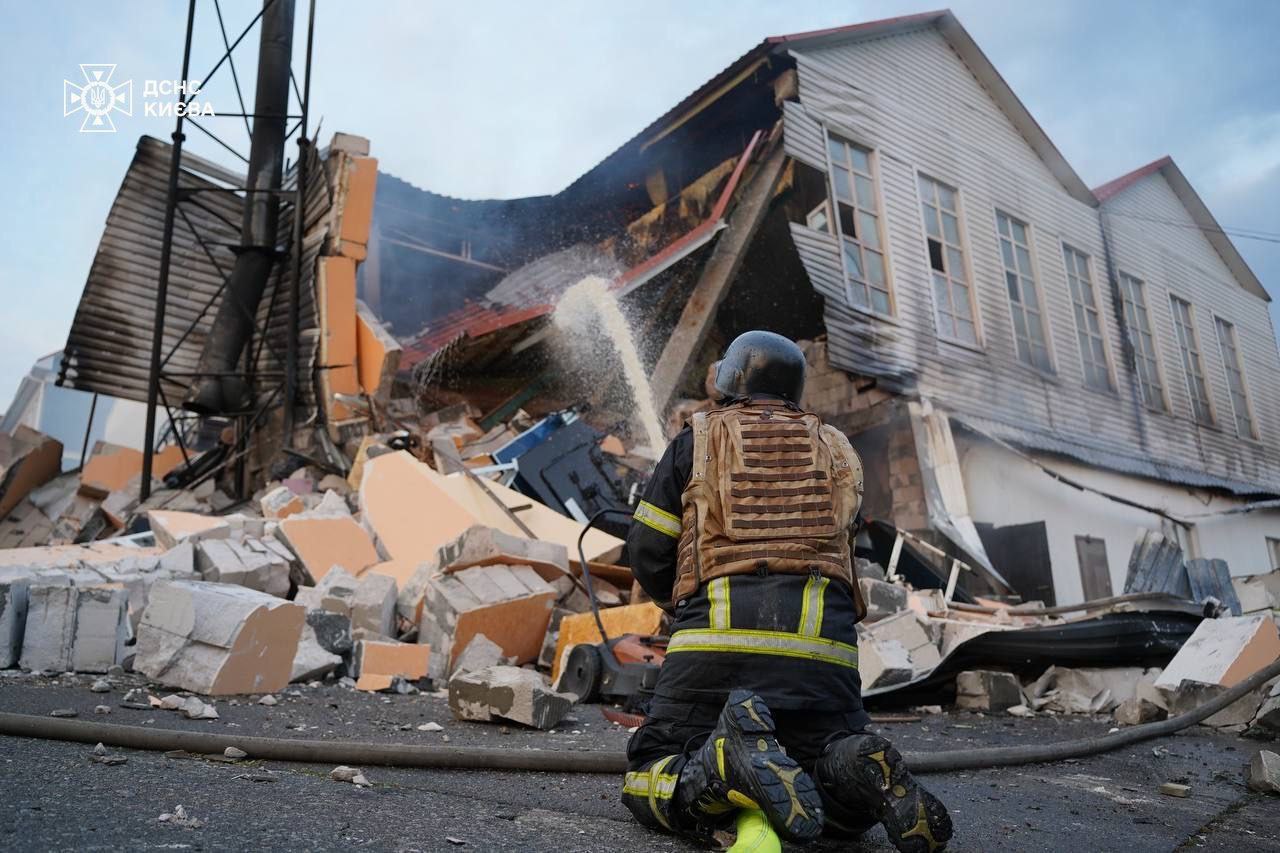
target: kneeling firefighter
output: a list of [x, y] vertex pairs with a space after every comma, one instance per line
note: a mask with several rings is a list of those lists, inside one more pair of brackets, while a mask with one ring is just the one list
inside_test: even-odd
[[746, 815], [764, 817], [782, 839], [802, 842], [826, 833], [853, 838], [880, 822], [898, 850], [929, 853], [941, 849], [953, 833], [946, 807], [912, 778], [897, 750], [882, 737], [865, 731], [869, 718], [862, 706], [854, 624], [866, 614], [851, 566], [851, 545], [863, 489], [863, 465], [845, 435], [798, 407], [804, 382], [805, 358], [793, 341], [769, 332], [751, 331], [733, 340], [718, 368], [715, 386], [723, 397], [715, 411], [697, 414], [667, 448], [636, 511], [627, 542], [634, 575], [644, 589], [674, 615], [672, 635], [646, 721], [630, 739], [623, 800], [641, 824], [702, 839]]

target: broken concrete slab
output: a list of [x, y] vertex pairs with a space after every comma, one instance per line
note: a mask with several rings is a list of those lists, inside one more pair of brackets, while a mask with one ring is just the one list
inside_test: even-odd
[[[434, 471], [405, 451], [397, 451], [366, 460], [359, 490], [359, 501], [366, 527], [375, 535], [380, 546], [390, 558], [423, 562], [434, 558], [438, 549], [478, 523], [474, 514], [456, 501], [441, 486]], [[430, 507], [430, 512], [423, 512], [424, 507]]]
[[206, 695], [273, 692], [288, 685], [305, 615], [303, 607], [257, 591], [238, 586], [192, 581], [168, 581], [155, 584], [140, 625], [134, 669], [161, 683]]
[[339, 566], [352, 575], [358, 574], [381, 559], [364, 529], [349, 516], [317, 518], [290, 517], [279, 522], [278, 535], [295, 553], [313, 584], [320, 582], [333, 566]]
[[358, 375], [361, 388], [366, 395], [381, 403], [389, 400], [403, 351], [397, 339], [388, 332], [374, 312], [362, 301], [356, 299], [356, 340]]
[[29, 493], [52, 480], [60, 474], [63, 448], [61, 443], [25, 425], [18, 425], [12, 435], [0, 431], [0, 518], [7, 516]]
[[290, 588], [290, 562], [281, 558], [277, 551], [257, 539], [246, 538], [241, 541], [216, 539], [200, 541], [195, 545], [195, 562], [197, 570], [205, 581], [240, 585], [280, 597], [286, 596]]
[[555, 590], [529, 566], [492, 565], [472, 567], [431, 579], [427, 585], [422, 618], [419, 624], [419, 642], [431, 644], [436, 649], [431, 676], [440, 680], [451, 674], [457, 658], [477, 634], [484, 634], [501, 648], [504, 654], [521, 664], [535, 661], [538, 655], [556, 596]]
[[1013, 706], [1023, 704], [1021, 684], [1013, 674], [1007, 672], [988, 670], [963, 671], [957, 675], [956, 682], [957, 695], [956, 704], [958, 708], [988, 712], [1002, 712]]
[[[1255, 719], [1272, 686], [1269, 682], [1246, 694], [1231, 704], [1202, 721], [1201, 725], [1217, 728], [1245, 726]], [[1229, 689], [1222, 685], [1183, 680], [1177, 689], [1160, 688], [1166, 700], [1169, 714], [1175, 716], [1191, 711], [1205, 703], [1214, 699]]]
[[28, 606], [20, 663], [23, 668], [37, 670], [103, 672], [123, 659], [125, 645], [132, 635], [127, 615], [127, 593], [120, 588], [80, 587], [69, 585], [32, 584], [28, 590]]
[[474, 671], [493, 666], [513, 664], [514, 660], [504, 654], [502, 648], [492, 641], [482, 633], [475, 635], [458, 656], [454, 664], [454, 673]]
[[449, 704], [455, 718], [462, 720], [491, 721], [495, 718], [513, 721], [542, 730], [550, 729], [566, 716], [577, 699], [571, 694], [556, 693], [549, 688], [541, 675], [535, 671], [511, 666], [496, 666], [454, 676], [449, 682]]
[[879, 642], [894, 640], [901, 644], [909, 653], [914, 673], [927, 672], [937, 666], [941, 659], [938, 648], [919, 617], [914, 611], [907, 609], [870, 624], [858, 624], [859, 638], [869, 636]]
[[222, 518], [190, 512], [162, 510], [148, 510], [146, 515], [158, 546], [165, 549], [170, 549], [183, 542], [196, 542], [208, 539], [228, 539], [231, 534], [231, 528], [227, 521]]
[[1179, 650], [1156, 682], [1158, 688], [1165, 692], [1176, 691], [1183, 680], [1231, 687], [1274, 661], [1280, 657], [1280, 637], [1275, 622], [1268, 613], [1256, 615], [1203, 620]]
[[342, 657], [331, 652], [322, 646], [313, 627], [308, 623], [304, 623], [291, 669], [290, 682], [309, 681], [323, 676], [335, 669], [343, 663]]
[[417, 564], [408, 582], [401, 585], [397, 608], [401, 617], [415, 624], [420, 618], [423, 598], [430, 579], [442, 573], [476, 566], [493, 565], [529, 565], [544, 580], [554, 585], [566, 582], [572, 584], [567, 550], [562, 545], [534, 540], [512, 535], [490, 527], [473, 525], [439, 547], [430, 559]]
[[1036, 710], [1051, 710], [1059, 713], [1080, 714], [1103, 713], [1113, 710], [1123, 702], [1136, 696], [1139, 682], [1144, 678], [1144, 670], [1136, 667], [1116, 668], [1068, 668], [1052, 666], [1026, 690], [1030, 706]]

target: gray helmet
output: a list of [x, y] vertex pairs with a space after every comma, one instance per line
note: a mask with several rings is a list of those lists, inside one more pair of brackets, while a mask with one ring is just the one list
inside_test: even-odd
[[724, 397], [739, 398], [760, 394], [776, 396], [798, 404], [804, 388], [806, 362], [802, 351], [793, 341], [775, 333], [759, 330], [742, 333], [731, 343], [717, 367], [715, 387]]

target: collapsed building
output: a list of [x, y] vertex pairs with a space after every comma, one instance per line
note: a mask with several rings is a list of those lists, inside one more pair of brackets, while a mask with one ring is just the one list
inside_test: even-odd
[[1235, 574], [1265, 573], [1280, 562], [1280, 362], [1266, 292], [1171, 158], [1163, 158], [1092, 191], [1085, 185], [955, 18], [945, 11], [764, 40], [555, 196], [494, 202], [450, 200], [383, 177], [375, 203], [372, 241], [383, 258], [362, 268], [361, 291], [406, 339], [404, 363], [445, 397], [450, 390], [488, 407], [547, 394], [556, 381], [548, 325], [556, 297], [585, 274], [608, 274], [646, 346], [656, 405], [680, 415], [702, 397], [705, 370], [734, 334], [759, 326], [807, 341], [811, 372], [805, 404], [847, 432], [867, 465], [866, 517], [916, 534], [976, 570], [959, 581], [966, 588], [1062, 604], [1106, 598], [1131, 588], [1125, 560], [1137, 529], [1161, 530], [1192, 555], [1225, 559]]

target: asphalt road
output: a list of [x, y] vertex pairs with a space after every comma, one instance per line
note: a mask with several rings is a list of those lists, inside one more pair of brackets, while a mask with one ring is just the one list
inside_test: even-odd
[[[691, 851], [699, 848], [637, 827], [617, 799], [618, 779], [606, 776], [361, 768], [374, 786], [365, 790], [327, 778], [331, 766], [248, 761], [233, 764], [111, 749], [129, 762], [113, 767], [91, 762], [89, 745], [0, 736], [0, 850], [170, 849], [183, 850], [318, 849], [532, 851]], [[1261, 744], [1197, 727], [1187, 733], [1095, 758], [1032, 767], [934, 775], [925, 781], [951, 808], [957, 831], [949, 851], [1162, 851], [1200, 849], [1244, 853], [1280, 850], [1280, 798], [1249, 792], [1243, 785], [1243, 766]], [[265, 736], [429, 743], [583, 750], [622, 750], [628, 732], [604, 719], [596, 706], [582, 706], [554, 734], [452, 720], [443, 697], [364, 695], [332, 685], [290, 688], [272, 708], [248, 700], [217, 699], [218, 721], [187, 721], [175, 712], [120, 708], [124, 690], [146, 683], [135, 675], [117, 679], [111, 694], [93, 694], [88, 676], [40, 678], [0, 672], [0, 711], [45, 715], [57, 708], [76, 708], [82, 720]], [[1106, 732], [1107, 718], [1043, 717], [1029, 720], [955, 712], [878, 728], [905, 750], [937, 750], [1075, 739]], [[891, 851], [879, 828], [851, 848], [823, 842], [808, 849]], [[180, 805], [202, 825], [183, 826], [157, 819]], [[1165, 780], [1190, 784], [1190, 798], [1170, 798], [1157, 792]], [[444, 732], [419, 732], [415, 726], [437, 721]], [[92, 713], [99, 703], [112, 707], [107, 717]]]

